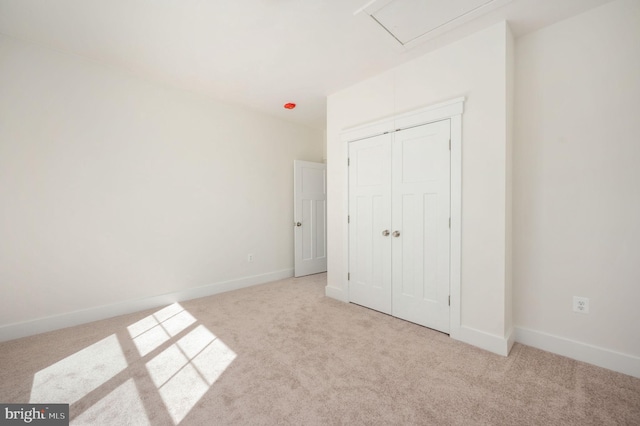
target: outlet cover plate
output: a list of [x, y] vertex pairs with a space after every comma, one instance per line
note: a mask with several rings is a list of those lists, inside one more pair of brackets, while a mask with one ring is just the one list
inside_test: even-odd
[[574, 296], [573, 299], [573, 311], [576, 312], [586, 314], [590, 313], [589, 312], [589, 298], [583, 297]]

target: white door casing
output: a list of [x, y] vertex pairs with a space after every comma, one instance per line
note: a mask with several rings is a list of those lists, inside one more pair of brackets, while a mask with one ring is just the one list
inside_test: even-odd
[[450, 150], [450, 119], [366, 138], [349, 143], [349, 301], [429, 327], [449, 333], [449, 288]]
[[294, 167], [294, 276], [298, 277], [327, 271], [326, 212], [326, 164], [295, 160]]

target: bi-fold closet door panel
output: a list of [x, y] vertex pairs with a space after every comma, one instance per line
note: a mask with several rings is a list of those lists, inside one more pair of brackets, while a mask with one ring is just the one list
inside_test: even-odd
[[444, 332], [449, 332], [449, 275], [450, 161], [450, 120], [445, 120], [349, 143], [349, 195], [350, 222], [349, 226], [350, 270], [349, 293], [350, 301]]

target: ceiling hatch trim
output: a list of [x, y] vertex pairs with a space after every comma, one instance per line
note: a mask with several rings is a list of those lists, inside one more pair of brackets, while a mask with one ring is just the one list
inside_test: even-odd
[[372, 0], [354, 12], [354, 16], [364, 12], [380, 27], [393, 38], [403, 47], [408, 49], [440, 35], [476, 18], [511, 2], [513, 0]]

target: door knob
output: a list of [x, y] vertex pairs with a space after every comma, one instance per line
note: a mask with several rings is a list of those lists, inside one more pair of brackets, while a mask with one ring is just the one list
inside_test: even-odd
[[300, 222], [296, 222], [296, 226], [299, 227], [303, 226], [302, 225], [302, 223]]
[[400, 232], [396, 230], [397, 231], [394, 231], [392, 235], [394, 236], [392, 237], [398, 237], [400, 236]]
[[388, 230], [384, 230], [382, 233], [383, 237], [384, 235], [385, 237], [390, 235], [390, 231]]

